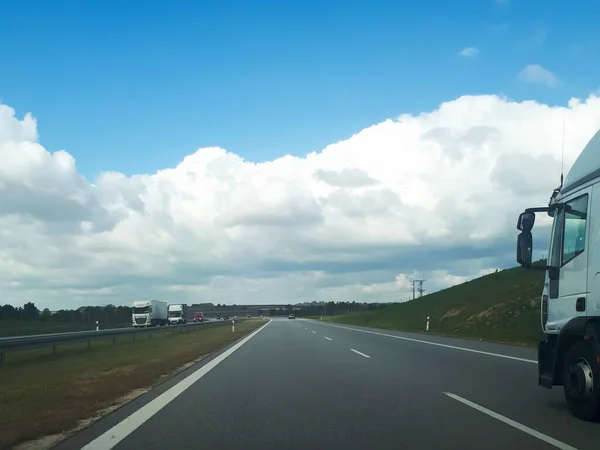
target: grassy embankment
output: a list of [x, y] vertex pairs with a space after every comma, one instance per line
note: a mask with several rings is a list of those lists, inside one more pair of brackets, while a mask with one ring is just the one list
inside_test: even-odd
[[412, 301], [374, 311], [341, 316], [325, 317], [324, 320], [339, 323], [414, 332], [425, 332], [426, 317], [430, 315], [430, 333], [460, 337], [482, 339], [490, 341], [529, 345], [535, 345], [541, 336], [540, 313], [540, 299], [543, 286], [543, 272], [527, 270], [517, 267], [484, 276], [462, 284], [437, 292]]
[[80, 421], [99, 415], [124, 402], [124, 397], [130, 399], [180, 369], [185, 365], [234, 341], [265, 324], [263, 320], [247, 320], [236, 325], [234, 334], [229, 325], [172, 335], [167, 327], [163, 332], [153, 333], [152, 339], [140, 334], [133, 342], [130, 336], [117, 338], [116, 346], [112, 346], [112, 339], [94, 341], [90, 350], [85, 343], [58, 347], [55, 357], [49, 348], [8, 354], [4, 365], [0, 370], [0, 449], [10, 448], [17, 443], [63, 432], [77, 427]]

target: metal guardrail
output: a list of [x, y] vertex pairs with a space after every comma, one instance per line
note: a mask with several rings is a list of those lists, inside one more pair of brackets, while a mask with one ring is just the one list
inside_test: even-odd
[[[88, 348], [90, 348], [92, 340], [112, 338], [115, 345], [117, 336], [132, 336], [133, 341], [138, 334], [149, 335], [150, 339], [153, 333], [162, 333], [171, 332], [173, 335], [178, 329], [180, 333], [187, 331], [194, 331], [232, 324], [232, 320], [224, 321], [215, 321], [199, 323], [192, 323], [177, 325], [171, 325], [142, 328], [138, 327], [85, 331], [33, 335], [8, 337], [0, 338], [0, 367], [2, 366], [6, 353], [20, 351], [42, 348], [53, 347], [53, 353], [56, 353], [56, 346], [85, 342], [88, 342]], [[236, 324], [245, 321], [245, 318], [235, 319]]]
[[[92, 323], [88, 323], [84, 326], [60, 325], [47, 325], [43, 323], [40, 326], [20, 328], [0, 328], [0, 339], [5, 338], [21, 336], [29, 336], [33, 332], [43, 329], [43, 333], [35, 333], [38, 334], [49, 334], [63, 331], [61, 332], [70, 332], [67, 330], [76, 331], [87, 331], [94, 330], [95, 325]], [[130, 324], [130, 322], [118, 324], [110, 323], [110, 329], [127, 328]], [[104, 326], [108, 326], [105, 323]]]

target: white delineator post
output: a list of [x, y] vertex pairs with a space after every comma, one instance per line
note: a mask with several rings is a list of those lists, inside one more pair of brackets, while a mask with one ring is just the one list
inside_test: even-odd
[[96, 321], [96, 331], [99, 331], [99, 323], [100, 322]]
[[430, 316], [427, 316], [426, 325], [426, 331], [429, 331], [430, 321]]
[[235, 332], [235, 322], [236, 321], [232, 320], [232, 332]]

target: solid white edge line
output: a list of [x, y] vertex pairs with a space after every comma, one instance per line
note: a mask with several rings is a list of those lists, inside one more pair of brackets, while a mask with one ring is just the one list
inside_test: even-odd
[[327, 340], [332, 341], [332, 339], [328, 337], [325, 336], [324, 338]]
[[93, 440], [80, 449], [82, 450], [110, 450], [162, 409], [216, 366], [237, 350], [263, 329], [271, 323], [271, 320], [244, 338], [239, 342], [198, 369], [157, 397]]
[[448, 348], [497, 357], [530, 363], [537, 364], [537, 361], [523, 358], [516, 357], [495, 353], [472, 349], [439, 343], [411, 338], [388, 334], [348, 327], [318, 322], [323, 325], [340, 328], [366, 333], [388, 337], [398, 339], [426, 344]]
[[350, 350], [366, 358], [370, 358], [370, 356], [363, 353], [357, 350], [350, 348]]
[[445, 391], [444, 394], [455, 400], [460, 402], [487, 415], [515, 428], [534, 437], [558, 448], [562, 450], [577, 450], [576, 448], [555, 439], [508, 418], [459, 396]]

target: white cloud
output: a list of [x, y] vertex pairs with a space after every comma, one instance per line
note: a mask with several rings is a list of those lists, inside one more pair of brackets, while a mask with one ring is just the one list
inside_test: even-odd
[[550, 71], [537, 64], [533, 64], [525, 66], [518, 75], [518, 79], [523, 82], [532, 83], [543, 84], [549, 87], [554, 87], [558, 85], [559, 81], [557, 77]]
[[474, 57], [478, 55], [480, 50], [474, 47], [468, 47], [463, 49], [459, 52], [460, 57], [461, 56], [466, 57]]
[[[288, 156], [260, 164], [251, 163], [220, 148], [201, 148], [176, 166], [153, 174], [129, 176], [105, 171], [92, 184], [78, 173], [74, 159], [66, 152], [49, 153], [38, 143], [35, 121], [30, 115], [19, 121], [7, 105], [0, 106], [0, 299], [17, 304], [29, 301], [50, 309], [88, 304], [127, 303], [140, 298], [162, 298], [168, 301], [231, 303], [272, 303], [320, 300], [393, 301], [409, 298], [408, 278], [427, 278], [425, 289], [432, 292], [493, 269], [514, 265], [515, 219], [524, 207], [545, 205], [553, 188], [558, 184], [564, 108], [552, 107], [531, 101], [518, 103], [494, 96], [463, 96], [427, 113], [387, 120], [303, 158]], [[592, 95], [585, 101], [571, 100], [566, 115], [565, 168], [569, 166], [600, 125], [600, 99]], [[542, 170], [545, 176], [534, 176], [531, 166]]]

